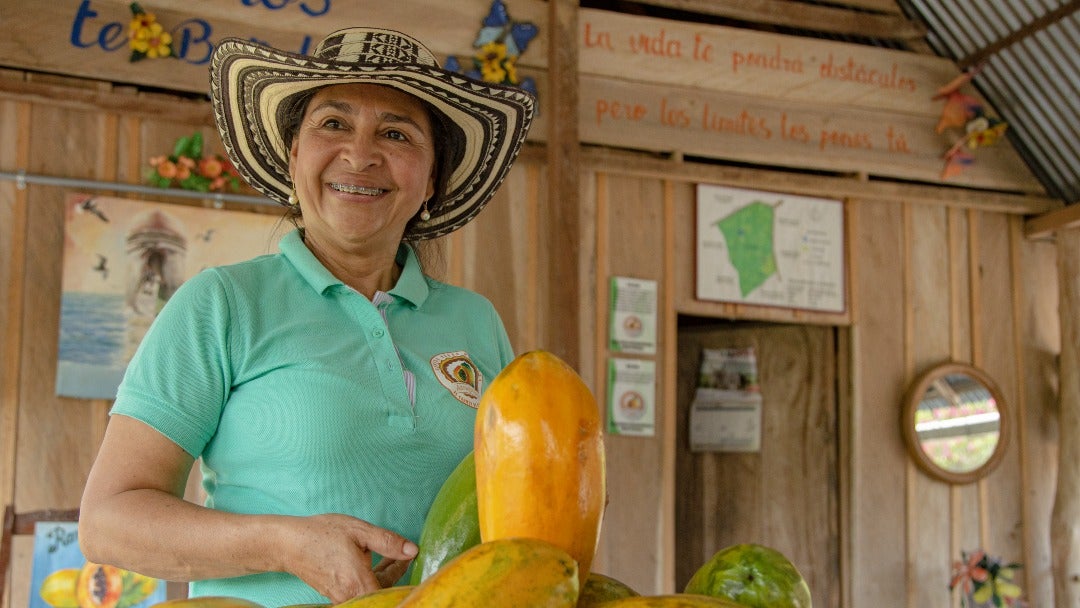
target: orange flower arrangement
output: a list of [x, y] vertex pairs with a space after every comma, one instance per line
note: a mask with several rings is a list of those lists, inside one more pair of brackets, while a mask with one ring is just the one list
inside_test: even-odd
[[1015, 572], [1021, 565], [1017, 563], [1006, 563], [999, 557], [987, 555], [982, 549], [970, 553], [961, 551], [961, 560], [953, 563], [953, 575], [948, 589], [959, 589], [961, 594], [961, 603], [964, 608], [997, 608], [1027, 605], [1020, 598], [1023, 590], [1014, 582]]
[[220, 155], [203, 157], [203, 139], [201, 133], [197, 132], [191, 136], [179, 138], [175, 144], [172, 154], [151, 157], [148, 161], [150, 169], [147, 174], [147, 180], [150, 184], [163, 188], [179, 187], [183, 189], [207, 192], [237, 191], [240, 186], [240, 177], [230, 161]]

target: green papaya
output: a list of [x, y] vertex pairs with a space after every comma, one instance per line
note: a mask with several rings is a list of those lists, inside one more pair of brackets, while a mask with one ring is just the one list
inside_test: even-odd
[[598, 608], [746, 608], [746, 606], [721, 598], [697, 594], [676, 593], [656, 596], [635, 596], [622, 598], [600, 604]]
[[623, 598], [640, 596], [640, 594], [625, 584], [611, 577], [592, 571], [588, 575], [583, 586], [580, 591], [577, 608], [591, 608], [610, 601]]
[[427, 515], [418, 544], [419, 550], [413, 564], [409, 584], [418, 585], [455, 557], [481, 542], [479, 527], [476, 485], [476, 472], [474, 455], [471, 451], [462, 460], [446, 480], [437, 494]]
[[770, 547], [753, 543], [743, 543], [723, 548], [697, 570], [688, 582], [684, 590], [687, 594], [699, 594], [728, 599], [751, 608], [812, 608], [812, 600], [807, 581], [783, 553]]

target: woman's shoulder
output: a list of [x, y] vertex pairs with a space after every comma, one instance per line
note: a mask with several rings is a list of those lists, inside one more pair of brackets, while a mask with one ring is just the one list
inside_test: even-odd
[[456, 285], [444, 282], [429, 276], [425, 274], [425, 279], [428, 285], [431, 296], [471, 305], [482, 304], [488, 306], [492, 306], [490, 300], [484, 295], [476, 291]]
[[289, 274], [288, 265], [280, 253], [261, 255], [244, 261], [201, 268], [180, 287], [186, 291], [204, 292], [211, 291], [227, 294], [230, 299], [247, 294], [262, 294], [268, 289], [280, 289], [282, 280]]
[[270, 253], [261, 255], [242, 261], [202, 268], [197, 275], [206, 275], [213, 276], [230, 283], [258, 283], [272, 277], [280, 276], [287, 266], [287, 262], [281, 253]]

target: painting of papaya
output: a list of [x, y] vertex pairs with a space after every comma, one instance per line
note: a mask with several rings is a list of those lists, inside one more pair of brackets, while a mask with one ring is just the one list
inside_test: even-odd
[[77, 535], [77, 522], [40, 522], [36, 525], [29, 601], [28, 608], [143, 608], [166, 600], [166, 586], [164, 581], [112, 566], [96, 564], [85, 560], [79, 549]]

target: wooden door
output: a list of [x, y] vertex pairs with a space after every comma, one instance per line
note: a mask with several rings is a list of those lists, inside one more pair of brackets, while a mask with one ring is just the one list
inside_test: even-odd
[[[833, 327], [757, 323], [753, 324], [681, 318], [678, 333], [678, 393], [676, 503], [676, 590], [681, 590], [697, 568], [721, 548], [740, 543], [758, 543], [779, 550], [792, 561], [808, 581], [815, 607], [839, 607], [839, 527], [837, 358], [836, 331]], [[754, 348], [762, 397], [760, 451], [749, 453], [689, 451], [688, 416], [698, 377], [703, 348], [741, 348]]]

